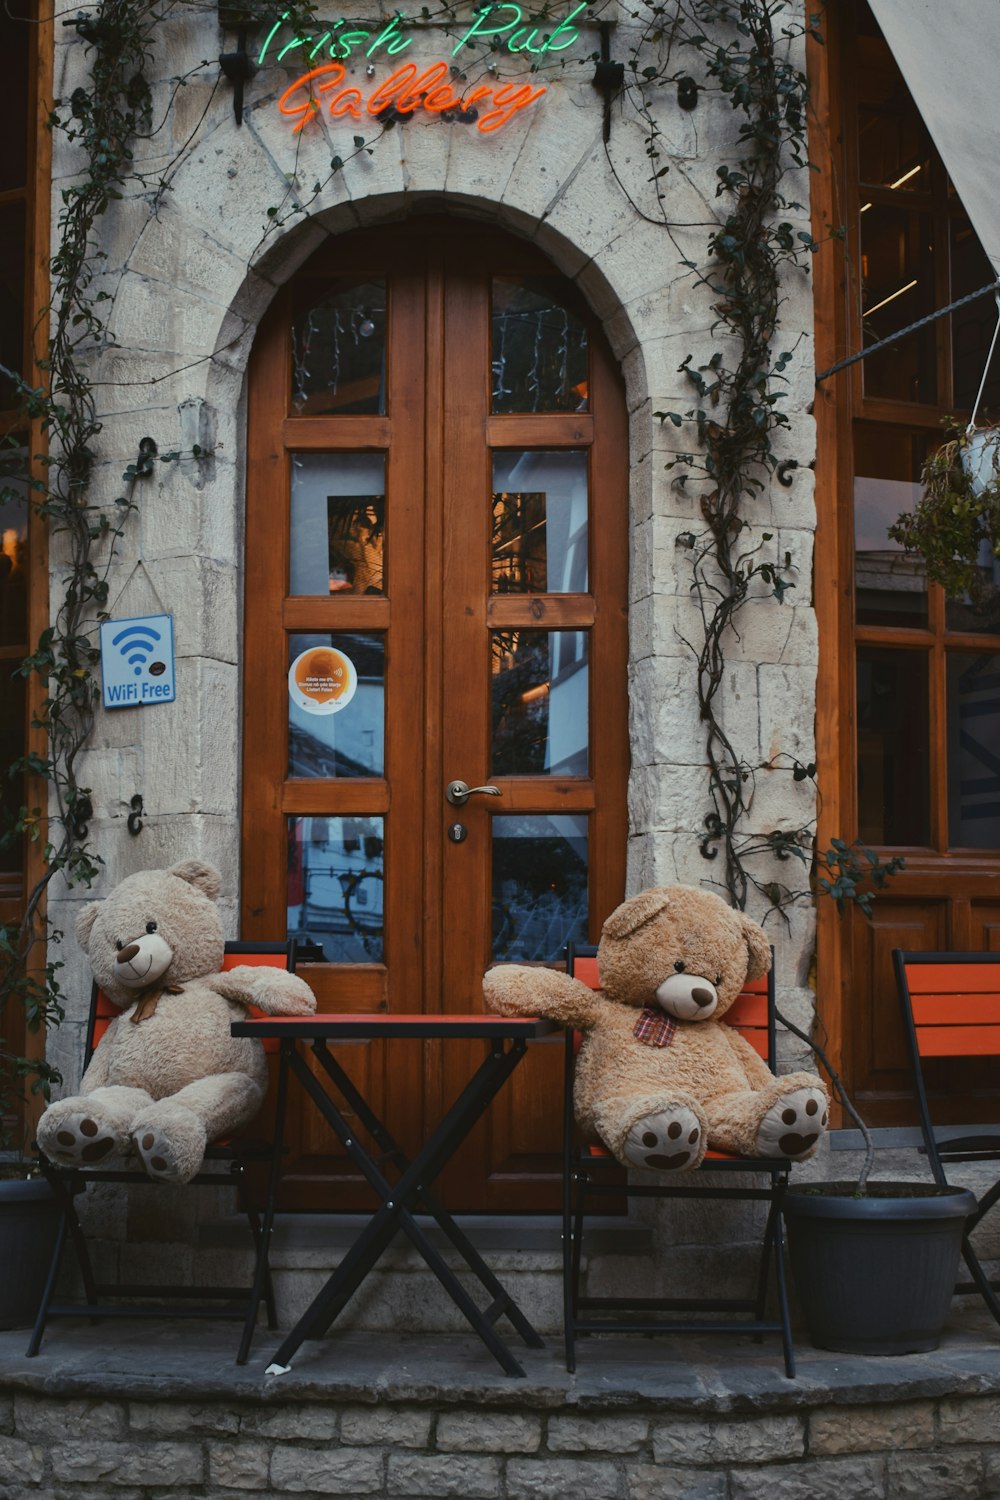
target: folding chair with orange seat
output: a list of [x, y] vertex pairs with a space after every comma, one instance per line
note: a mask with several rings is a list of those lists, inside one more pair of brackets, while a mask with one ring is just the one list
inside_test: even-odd
[[[600, 1332], [781, 1334], [786, 1375], [794, 1378], [795, 1366], [784, 1264], [781, 1207], [792, 1163], [709, 1152], [697, 1170], [666, 1174], [659, 1183], [628, 1181], [624, 1169], [604, 1148], [578, 1141], [574, 1123], [573, 1084], [580, 1033], [567, 1030], [565, 1060], [563, 1202], [564, 1327], [567, 1371], [576, 1370], [576, 1337]], [[611, 1297], [581, 1295], [580, 1284], [585, 1216], [588, 1198], [624, 1198], [766, 1201], [769, 1205], [753, 1298]], [[773, 1070], [777, 1061], [773, 956], [770, 974], [750, 982], [726, 1015], [726, 1024], [736, 1027]], [[567, 971], [586, 985], [599, 989], [596, 946], [568, 946]], [[768, 1185], [735, 1186], [709, 1183], [720, 1172], [769, 1177]], [[765, 1314], [770, 1264], [774, 1264], [779, 1316], [770, 1319]]]
[[[985, 1163], [1000, 1161], [1000, 1126], [962, 1135], [936, 1127], [931, 1113], [930, 1096], [948, 1088], [946, 1059], [981, 1059], [995, 1072], [1000, 1051], [1000, 954], [988, 952], [924, 952], [895, 949], [893, 959], [925, 1150], [936, 1184], [953, 1187], [946, 1168], [957, 1163]], [[999, 1282], [989, 1280], [970, 1241], [970, 1234], [1000, 1199], [1000, 1178], [980, 1198], [966, 1225], [961, 1251], [973, 1281], [957, 1283], [956, 1294], [981, 1293], [995, 1320], [1000, 1324]]]
[[[74, 1199], [92, 1183], [155, 1184], [143, 1169], [125, 1165], [64, 1168], [40, 1159], [40, 1165], [60, 1200], [61, 1217], [47, 1281], [27, 1352], [29, 1357], [37, 1354], [48, 1322], [56, 1317], [147, 1318], [195, 1317], [238, 1320], [243, 1325], [236, 1363], [246, 1363], [261, 1302], [265, 1305], [270, 1329], [278, 1327], [268, 1257], [281, 1155], [274, 1131], [268, 1141], [249, 1137], [211, 1143], [205, 1154], [205, 1167], [186, 1186], [236, 1186], [241, 1209], [247, 1216], [254, 1248], [254, 1270], [249, 1283], [242, 1286], [194, 1286], [166, 1283], [145, 1285], [98, 1282]], [[226, 942], [223, 970], [242, 965], [267, 965], [293, 971], [295, 946], [290, 943]], [[122, 1012], [93, 984], [86, 1037], [85, 1069], [107, 1027]], [[83, 1282], [85, 1302], [53, 1301], [67, 1236], [73, 1241]], [[247, 1168], [263, 1164], [269, 1175], [263, 1205], [255, 1202]], [[264, 1042], [266, 1051], [277, 1052], [277, 1042]], [[279, 1093], [285, 1089], [284, 1073], [279, 1076]], [[198, 1306], [178, 1305], [184, 1301], [197, 1302]], [[261, 1014], [250, 1006], [248, 1014]], [[279, 1098], [277, 1119], [283, 1103]]]

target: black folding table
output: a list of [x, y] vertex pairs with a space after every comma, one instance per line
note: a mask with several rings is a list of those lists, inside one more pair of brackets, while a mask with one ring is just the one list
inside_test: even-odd
[[[542, 1339], [502, 1286], [447, 1209], [432, 1193], [430, 1188], [523, 1057], [528, 1041], [559, 1029], [545, 1019], [473, 1015], [377, 1013], [274, 1017], [234, 1022], [231, 1029], [234, 1036], [278, 1039], [280, 1046], [277, 1143], [264, 1235], [270, 1235], [281, 1152], [289, 1070], [304, 1088], [377, 1195], [379, 1206], [317, 1296], [276, 1352], [268, 1373], [284, 1373], [304, 1339], [322, 1337], [399, 1231], [405, 1233], [507, 1374], [522, 1377], [525, 1372], [493, 1325], [504, 1315], [529, 1347], [542, 1347]], [[402, 1038], [415, 1041], [485, 1039], [490, 1045], [486, 1056], [441, 1120], [412, 1157], [407, 1156], [329, 1050], [329, 1043]], [[437, 1223], [491, 1299], [483, 1310], [473, 1299], [414, 1216], [419, 1204]], [[378, 1157], [356, 1139], [356, 1129], [343, 1114], [343, 1106], [350, 1110], [376, 1144]], [[309, 1042], [325, 1076], [319, 1079], [307, 1065], [297, 1046]], [[391, 1183], [381, 1168], [390, 1161], [399, 1175]]]

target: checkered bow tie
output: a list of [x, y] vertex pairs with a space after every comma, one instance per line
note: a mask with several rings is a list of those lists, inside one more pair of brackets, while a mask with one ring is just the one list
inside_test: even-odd
[[670, 1046], [677, 1032], [677, 1022], [660, 1010], [646, 1007], [642, 1011], [634, 1027], [634, 1036], [645, 1045], [663, 1048]]

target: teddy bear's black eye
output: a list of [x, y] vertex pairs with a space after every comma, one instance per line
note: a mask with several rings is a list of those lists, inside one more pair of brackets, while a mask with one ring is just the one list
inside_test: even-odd
[[676, 972], [680, 973], [684, 972], [686, 966], [683, 961], [677, 960], [674, 964], [674, 968]]
[[714, 983], [717, 988], [722, 984], [722, 975], [716, 975]]
[[157, 930], [157, 925], [156, 921], [147, 921], [145, 929], [147, 933], [155, 933]]
[[123, 942], [120, 940], [116, 940], [115, 945], [116, 951], [121, 952], [124, 946]]

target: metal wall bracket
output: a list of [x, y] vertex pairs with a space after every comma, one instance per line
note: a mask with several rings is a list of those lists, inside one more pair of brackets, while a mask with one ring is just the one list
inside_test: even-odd
[[127, 818], [127, 828], [130, 835], [137, 836], [141, 831], [143, 826], [142, 817], [144, 810], [143, 799], [142, 795], [137, 793], [130, 799], [130, 806], [131, 810]]
[[255, 70], [247, 48], [247, 26], [240, 26], [237, 35], [237, 47], [235, 51], [220, 54], [219, 63], [224, 75], [234, 86], [233, 104], [236, 126], [242, 125], [245, 85], [253, 75]]

